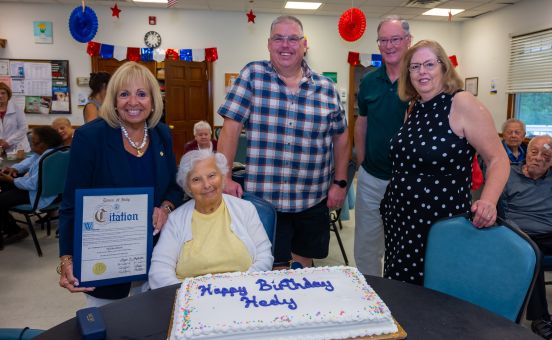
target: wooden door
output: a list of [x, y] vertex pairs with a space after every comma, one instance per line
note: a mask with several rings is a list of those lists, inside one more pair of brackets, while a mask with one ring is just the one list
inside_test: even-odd
[[[126, 60], [121, 61], [114, 59], [103, 59], [97, 56], [93, 56], [91, 60], [92, 64], [92, 72], [101, 72], [99, 71], [110, 73], [108, 74], [113, 74], [118, 67], [128, 61]], [[139, 63], [147, 67], [151, 71], [154, 76], [156, 75], [156, 61], [151, 61], [145, 62], [140, 60]]]
[[373, 66], [369, 66], [365, 67], [361, 64], [354, 66], [350, 65], [349, 76], [348, 108], [348, 114], [347, 118], [348, 122], [348, 128], [350, 143], [351, 148], [354, 147], [353, 140], [354, 142], [354, 131], [356, 119], [358, 116], [358, 93], [360, 84], [363, 77], [369, 72], [375, 68]]
[[211, 83], [212, 64], [207, 62], [199, 62], [175, 61], [165, 60], [165, 96], [166, 122], [172, 130], [172, 134], [174, 146], [174, 150], [178, 163], [184, 151], [184, 145], [194, 138], [193, 133], [193, 127], [196, 122], [204, 119], [213, 127], [212, 81]]

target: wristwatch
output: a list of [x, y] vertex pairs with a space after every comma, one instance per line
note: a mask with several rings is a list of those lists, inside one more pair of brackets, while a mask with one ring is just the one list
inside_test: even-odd
[[164, 204], [160, 207], [166, 210], [168, 214], [172, 213], [173, 210], [172, 209], [170, 205], [168, 204]]
[[335, 180], [332, 182], [342, 188], [346, 188], [347, 184], [347, 181], [345, 180]]

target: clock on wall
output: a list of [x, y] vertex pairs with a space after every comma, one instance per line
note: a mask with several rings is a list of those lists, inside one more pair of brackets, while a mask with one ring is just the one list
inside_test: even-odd
[[144, 41], [146, 46], [152, 48], [156, 48], [160, 46], [161, 44], [161, 37], [159, 33], [155, 31], [150, 31], [146, 33], [144, 37]]

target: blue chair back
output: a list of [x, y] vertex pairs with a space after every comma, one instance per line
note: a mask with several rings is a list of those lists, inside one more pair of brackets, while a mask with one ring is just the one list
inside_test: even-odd
[[276, 228], [277, 216], [276, 211], [273, 205], [265, 200], [254, 195], [249, 193], [243, 193], [242, 199], [246, 200], [250, 202], [254, 205], [257, 210], [258, 214], [267, 234], [270, 241], [272, 245], [272, 252], [274, 252], [274, 244]]
[[518, 323], [534, 284], [540, 265], [540, 253], [536, 245], [521, 231], [504, 223], [493, 227], [477, 229], [465, 216], [458, 216], [439, 221], [431, 227], [426, 245], [424, 286], [456, 297], [480, 306]]
[[70, 152], [70, 147], [65, 146], [63, 147], [57, 148], [51, 151], [40, 160], [39, 167], [39, 174], [40, 182], [37, 194], [37, 198], [41, 196], [55, 196], [63, 193], [69, 164]]

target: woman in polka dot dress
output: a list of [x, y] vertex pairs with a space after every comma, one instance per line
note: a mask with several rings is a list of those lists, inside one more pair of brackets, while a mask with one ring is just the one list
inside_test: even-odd
[[[459, 91], [464, 86], [443, 49], [437, 42], [422, 40], [408, 50], [404, 57], [399, 80], [399, 95], [402, 100], [415, 100], [403, 127], [391, 141], [392, 176], [380, 208], [384, 224], [385, 236], [385, 254], [384, 277], [422, 285], [423, 281], [425, 245], [430, 226], [439, 219], [471, 211], [474, 215], [473, 222], [476, 227], [486, 227], [494, 224], [496, 217], [496, 204], [508, 177], [509, 171], [508, 159], [502, 147], [490, 113], [469, 93]], [[471, 163], [476, 150], [489, 166], [488, 179], [480, 199], [472, 204], [470, 191], [471, 179]]]

